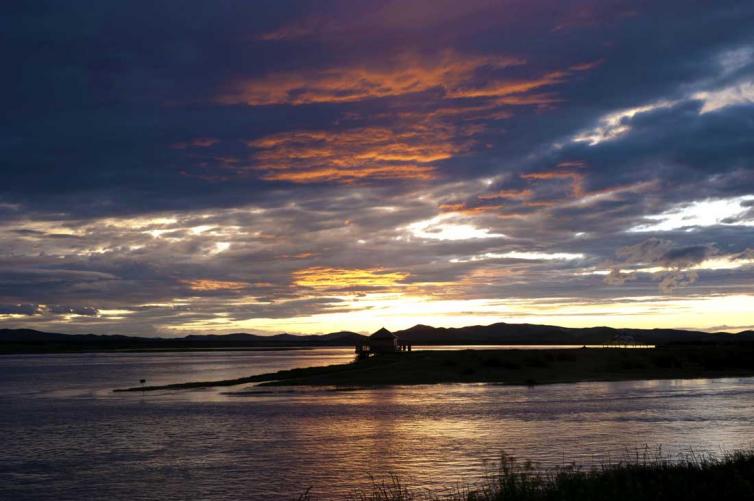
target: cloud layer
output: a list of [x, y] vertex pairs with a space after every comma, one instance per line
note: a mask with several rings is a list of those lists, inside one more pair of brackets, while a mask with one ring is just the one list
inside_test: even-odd
[[0, 326], [30, 326], [74, 332], [162, 333], [254, 331], [316, 332], [406, 327], [418, 322], [448, 325], [503, 320], [588, 325], [700, 327], [753, 325], [754, 301], [754, 93], [754, 7], [737, 2], [718, 2], [690, 9], [684, 2], [409, 1], [363, 2], [332, 0], [316, 4], [293, 0], [271, 4], [183, 2], [182, 8], [144, 3], [37, 2], [34, 6], [3, 6], [3, 62], [15, 76], [1, 81], [3, 166], [0, 187]]

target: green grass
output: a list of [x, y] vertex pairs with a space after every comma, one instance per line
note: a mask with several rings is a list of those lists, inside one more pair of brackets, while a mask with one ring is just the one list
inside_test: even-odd
[[[529, 462], [520, 462], [511, 456], [503, 455], [498, 469], [479, 485], [470, 487], [448, 488], [431, 491], [414, 489], [401, 483], [397, 477], [392, 477], [389, 481], [375, 482], [370, 490], [354, 492], [351, 499], [363, 501], [419, 501], [428, 500], [465, 501], [679, 501], [754, 500], [754, 453], [749, 451], [729, 454], [719, 458], [689, 455], [679, 460], [667, 460], [660, 457], [637, 457], [630, 461], [586, 470], [573, 466], [565, 467], [542, 473]], [[299, 501], [314, 501], [328, 497], [318, 497], [316, 492], [310, 489], [300, 496]]]
[[305, 385], [364, 386], [480, 382], [527, 385], [589, 381], [745, 376], [754, 375], [754, 346], [750, 345], [710, 346], [672, 347], [652, 349], [577, 349], [418, 351], [376, 356], [346, 364], [296, 369], [229, 380], [180, 383], [173, 385], [129, 388], [125, 391], [141, 391], [235, 385], [253, 383], [264, 385]]

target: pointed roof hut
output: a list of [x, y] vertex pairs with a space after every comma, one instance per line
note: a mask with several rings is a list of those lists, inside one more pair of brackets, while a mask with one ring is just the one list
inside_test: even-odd
[[397, 339], [397, 336], [388, 330], [384, 326], [377, 331], [370, 335], [370, 339]]
[[399, 341], [397, 336], [385, 328], [383, 327], [368, 337], [368, 342], [369, 348], [372, 353], [390, 353], [399, 351]]

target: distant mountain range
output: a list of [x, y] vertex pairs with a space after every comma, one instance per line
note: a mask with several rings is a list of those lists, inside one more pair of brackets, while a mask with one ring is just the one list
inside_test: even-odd
[[723, 343], [747, 341], [754, 341], [754, 331], [745, 331], [734, 334], [671, 329], [619, 329], [607, 327], [573, 328], [546, 325], [497, 323], [485, 326], [472, 326], [457, 328], [441, 328], [422, 325], [418, 325], [402, 331], [395, 332], [401, 339], [418, 345], [489, 344], [561, 344], [565, 345], [604, 344], [621, 341], [648, 344], [689, 343]]
[[238, 333], [223, 335], [193, 335], [177, 338], [141, 337], [118, 335], [100, 335], [90, 334], [74, 335], [44, 332], [28, 329], [0, 329], [0, 353], [19, 352], [97, 351], [105, 350], [180, 349], [252, 348], [306, 347], [311, 346], [354, 346], [367, 337], [351, 332], [339, 332], [322, 335], [302, 335], [282, 334], [265, 336], [243, 333]]
[[[417, 345], [539, 344], [545, 345], [564, 344], [579, 345], [617, 342], [634, 342], [647, 344], [708, 343], [725, 343], [754, 342], [754, 331], [744, 331], [736, 334], [667, 329], [616, 329], [607, 327], [571, 328], [543, 325], [498, 323], [485, 326], [471, 326], [459, 328], [441, 328], [419, 325], [394, 333], [402, 340]], [[44, 332], [28, 329], [0, 329], [0, 353], [84, 351], [172, 349], [264, 348], [335, 346], [353, 346], [364, 342], [367, 336], [352, 332], [344, 331], [321, 335], [301, 335], [283, 334], [265, 336], [243, 333], [220, 335], [191, 335], [179, 338], [149, 338], [118, 335], [74, 335]]]

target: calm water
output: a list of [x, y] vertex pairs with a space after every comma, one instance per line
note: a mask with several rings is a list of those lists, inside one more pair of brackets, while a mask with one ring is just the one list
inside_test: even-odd
[[754, 378], [568, 384], [524, 388], [493, 385], [442, 385], [346, 391], [276, 388], [273, 392], [247, 387], [114, 395], [111, 388], [134, 385], [143, 377], [151, 384], [229, 378], [293, 367], [338, 363], [352, 359], [351, 349], [318, 349], [301, 351], [0, 356], [0, 499], [221, 499], [292, 499], [308, 487], [325, 499], [336, 499], [357, 487], [370, 485], [369, 476], [396, 474], [413, 485], [426, 486], [472, 483], [490, 469], [501, 450], [551, 466], [574, 460], [584, 464], [624, 458], [628, 452], [645, 446], [669, 454], [691, 451], [712, 453], [754, 445]]

